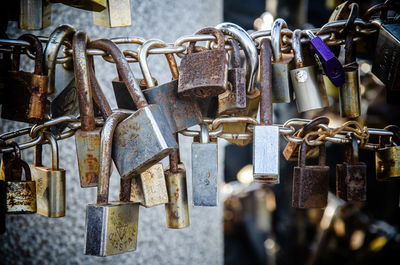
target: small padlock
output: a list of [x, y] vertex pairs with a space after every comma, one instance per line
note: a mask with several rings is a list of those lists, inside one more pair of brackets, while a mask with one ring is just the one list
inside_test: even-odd
[[326, 92], [325, 87], [321, 86], [317, 78], [317, 67], [314, 65], [308, 66], [304, 66], [304, 63], [302, 55], [301, 38], [302, 30], [295, 30], [293, 33], [292, 44], [296, 66], [296, 68], [290, 71], [291, 79], [295, 94], [296, 99], [296, 103], [298, 112], [303, 112], [311, 110], [324, 108], [329, 106], [329, 104]]
[[[171, 228], [178, 229], [187, 227], [190, 225], [188, 203], [187, 189], [186, 176], [186, 171], [185, 166], [180, 160], [179, 149], [172, 153], [169, 157], [169, 167], [165, 170], [165, 174], [167, 186], [168, 194], [168, 202], [165, 206], [166, 222], [166, 227]], [[176, 135], [177, 143], [178, 141], [178, 135]]]
[[236, 40], [231, 38], [227, 42], [231, 45], [232, 49], [232, 68], [228, 70], [228, 89], [223, 93], [218, 95], [218, 115], [230, 115], [238, 112], [246, 108], [246, 88], [245, 69], [241, 67], [240, 58], [240, 53], [239, 46]]
[[41, 164], [41, 146], [36, 146], [35, 159], [35, 164], [30, 166], [31, 168], [32, 180], [36, 182], [37, 213], [49, 217], [64, 217], [66, 210], [66, 198], [65, 194], [66, 184], [65, 180], [66, 172], [64, 169], [59, 168], [58, 145], [54, 136], [49, 133], [45, 133], [44, 135], [51, 147], [51, 167], [46, 167]]
[[167, 121], [159, 106], [155, 104], [149, 105], [141, 90], [125, 57], [116, 45], [112, 41], [105, 39], [102, 39], [89, 42], [89, 48], [93, 48], [103, 50], [112, 56], [121, 77], [124, 81], [135, 104], [138, 110], [121, 122], [115, 130], [113, 144], [112, 152], [113, 159], [119, 173], [122, 178], [130, 178], [139, 174], [164, 158], [177, 148], [177, 144]]
[[396, 180], [400, 179], [400, 129], [398, 126], [391, 125], [384, 128], [394, 133], [390, 140], [388, 136], [380, 136], [379, 143], [379, 149], [375, 153], [376, 180], [381, 181], [389, 181]]
[[106, 8], [99, 12], [93, 12], [93, 24], [106, 27], [114, 27], [131, 26], [131, 13], [130, 0], [106, 0], [105, 2]]
[[90, 87], [87, 58], [86, 53], [86, 48], [88, 40], [87, 36], [85, 32], [78, 32], [74, 35], [73, 42], [73, 54], [75, 77], [77, 87], [80, 112], [81, 128], [75, 132], [75, 140], [78, 163], [81, 188], [97, 186], [100, 158], [100, 148], [101, 128], [96, 128], [91, 91]]
[[35, 36], [31, 34], [25, 34], [18, 38], [24, 40], [30, 43], [31, 52], [35, 54], [35, 69], [33, 73], [18, 71], [20, 61], [19, 51], [13, 54], [13, 68], [9, 73], [4, 93], [5, 100], [2, 105], [2, 118], [22, 122], [37, 123], [43, 121], [44, 117], [46, 102], [46, 92], [48, 77], [44, 75], [43, 64], [43, 50], [40, 40]]
[[103, 10], [107, 7], [106, 0], [50, 0], [53, 2], [60, 3], [73, 7], [80, 9], [86, 10], [88, 11], [99, 12]]
[[351, 143], [345, 145], [345, 163], [336, 165], [336, 196], [346, 201], [366, 201], [366, 188], [367, 182], [366, 178], [367, 172], [367, 167], [365, 163], [358, 161], [359, 152], [358, 147], [357, 138], [351, 133]]
[[138, 49], [140, 66], [147, 88], [143, 90], [143, 93], [150, 104], [157, 104], [164, 114], [173, 133], [189, 128], [202, 122], [202, 116], [197, 102], [188, 98], [179, 98], [177, 92], [179, 75], [175, 59], [173, 54], [165, 54], [172, 74], [172, 81], [163, 84], [158, 86], [154, 83], [148, 67], [147, 61], [148, 51], [152, 48], [158, 47], [159, 48], [163, 48], [167, 46], [165, 43], [159, 40], [148, 40]]
[[31, 30], [38, 30], [43, 29], [51, 25], [51, 5], [50, 0], [20, 0], [19, 3], [20, 10], [19, 27], [20, 29]]
[[201, 34], [211, 34], [215, 36], [217, 40], [217, 49], [194, 52], [195, 48], [195, 42], [190, 42], [186, 55], [182, 58], [180, 66], [180, 72], [178, 84], [178, 96], [204, 98], [213, 97], [225, 92], [227, 88], [227, 76], [228, 68], [225, 47], [225, 40], [222, 32], [214, 28], [208, 27], [196, 32], [196, 35]]
[[[11, 163], [6, 166], [5, 173], [6, 177], [7, 209], [7, 214], [29, 214], [36, 213], [37, 209], [36, 200], [36, 186], [35, 181], [31, 181], [31, 172], [28, 164], [24, 161], [17, 157], [18, 162]], [[12, 175], [11, 171], [14, 166], [20, 167], [24, 170], [25, 174], [25, 180], [22, 180], [22, 174], [18, 177]]]
[[289, 74], [290, 70], [294, 68], [293, 63], [293, 54], [283, 54], [281, 50], [281, 32], [282, 28], [288, 28], [286, 23], [283, 19], [279, 18], [273, 22], [271, 33], [272, 49], [273, 59], [272, 64], [273, 74], [272, 81], [273, 79], [272, 94], [274, 103], [290, 103], [293, 99], [293, 91], [289, 78], [290, 80]]
[[324, 208], [327, 204], [329, 185], [329, 167], [325, 165], [326, 155], [326, 149], [324, 144], [319, 146], [319, 164], [315, 166], [305, 166], [306, 158], [306, 150], [307, 146], [304, 140], [299, 151], [299, 157], [298, 166], [294, 167], [293, 174], [292, 204], [293, 208]]
[[253, 137], [253, 177], [256, 182], [272, 184], [279, 184], [279, 158], [280, 154], [279, 149], [279, 127], [273, 125], [272, 89], [272, 77], [271, 54], [271, 41], [265, 37], [260, 43], [260, 88], [261, 92], [260, 107], [260, 125], [254, 126]]
[[[97, 200], [96, 204], [88, 204], [86, 210], [85, 240], [84, 251], [85, 255], [103, 256], [108, 256], [136, 250], [137, 244], [139, 209], [139, 205], [128, 201], [129, 195], [129, 185], [121, 185], [120, 197], [120, 201], [108, 202], [109, 192], [109, 184], [111, 173], [112, 162], [111, 155], [112, 143], [115, 124], [119, 119], [117, 116], [125, 114], [115, 112], [107, 118], [101, 138], [101, 162], [97, 192]], [[121, 179], [122, 184], [128, 180]]]
[[218, 157], [217, 153], [218, 153], [217, 143], [211, 143], [209, 140], [209, 132], [206, 124], [202, 123], [200, 126], [200, 143], [192, 143], [191, 149], [192, 155], [192, 178], [193, 200], [194, 206], [217, 206], [218, 198]]

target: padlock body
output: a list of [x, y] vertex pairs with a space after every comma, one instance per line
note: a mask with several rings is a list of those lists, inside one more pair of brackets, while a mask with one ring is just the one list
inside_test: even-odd
[[101, 128], [97, 128], [93, 131], [87, 131], [77, 130], [75, 134], [75, 140], [77, 156], [79, 172], [80, 179], [80, 183], [82, 188], [91, 187], [97, 186], [98, 182], [100, 159], [101, 132]]
[[288, 54], [282, 54], [282, 61], [272, 61], [272, 99], [274, 103], [290, 103], [293, 99], [293, 89], [290, 80], [290, 73], [289, 75], [290, 70], [294, 68], [293, 60], [293, 56]]
[[327, 93], [327, 96], [330, 97], [338, 98], [339, 94], [339, 88], [332, 83], [327, 75], [323, 74], [322, 77], [322, 79], [323, 87], [324, 85]]
[[35, 181], [6, 181], [7, 197], [7, 213], [10, 214], [36, 213], [37, 209], [36, 202], [36, 186]]
[[245, 68], [234, 68], [228, 70], [228, 89], [223, 93], [218, 95], [218, 115], [228, 115], [236, 113], [246, 108], [246, 91]]
[[76, 0], [53, 0], [53, 2], [57, 2], [61, 3], [77, 8], [89, 11], [99, 12], [105, 9], [107, 6], [106, 1], [108, 0], [88, 0], [84, 1]]
[[280, 156], [279, 143], [279, 126], [258, 125], [254, 126], [253, 137], [253, 176], [255, 181], [262, 183], [275, 184], [279, 184], [280, 181], [279, 176], [279, 160]]
[[192, 143], [192, 175], [193, 197], [193, 202], [194, 206], [217, 206], [218, 196], [217, 191], [218, 183], [217, 179], [218, 173], [218, 164], [217, 147], [217, 143], [208, 143], [204, 144], [200, 143]]
[[178, 80], [175, 80], [153, 88], [143, 90], [143, 94], [144, 94], [149, 104], [157, 104], [163, 112], [172, 131], [174, 133], [178, 132], [198, 124], [202, 122], [202, 115], [198, 104], [195, 100], [186, 98], [178, 98], [177, 89], [178, 84]]
[[61, 217], [65, 216], [66, 204], [65, 190], [66, 188], [66, 181], [65, 183], [66, 171], [63, 169], [52, 170], [51, 168], [39, 166], [31, 166], [32, 180], [36, 182], [36, 187], [37, 213], [49, 217]]
[[28, 0], [20, 0], [20, 11], [19, 28], [27, 30], [37, 30], [45, 28], [51, 25], [51, 5], [50, 0], [38, 0], [34, 1]]
[[162, 163], [157, 163], [151, 167], [140, 174], [138, 183], [140, 184], [139, 188], [140, 188], [143, 195], [143, 202], [140, 204], [146, 207], [151, 207], [162, 204], [168, 203], [168, 196], [166, 184]]
[[112, 156], [117, 169], [122, 178], [131, 178], [143, 172], [178, 148], [178, 146], [167, 121], [164, 115], [158, 105], [152, 104], [140, 109], [121, 122], [115, 130], [113, 140]]
[[298, 112], [303, 112], [311, 110], [324, 108], [329, 106], [328, 100], [325, 87], [321, 86], [317, 79], [317, 74], [315, 66], [306, 66], [308, 67], [297, 68], [290, 71], [291, 78], [295, 94], [296, 99], [296, 103]]
[[360, 100], [359, 88], [358, 75], [358, 70], [352, 71], [345, 71], [345, 83], [340, 87], [339, 91], [339, 95], [340, 113], [342, 117], [355, 118], [359, 117], [361, 113]]
[[106, 3], [107, 7], [100, 12], [93, 12], [93, 24], [106, 27], [114, 27], [131, 26], [131, 15], [130, 0], [107, 0]]
[[183, 163], [178, 164], [178, 168], [177, 172], [172, 172], [168, 167], [165, 172], [166, 184], [167, 182], [168, 199], [169, 203], [165, 204], [166, 224], [167, 228], [173, 228], [177, 229], [187, 227], [190, 225], [189, 217], [188, 200], [187, 192], [186, 175], [186, 171]]
[[137, 242], [139, 208], [138, 204], [123, 202], [109, 202], [108, 204], [102, 205], [91, 204], [87, 206], [86, 213], [86, 230], [84, 251], [85, 255], [103, 256], [108, 256], [136, 250]]
[[398, 179], [400, 178], [400, 146], [395, 146], [379, 149], [375, 152], [376, 174], [376, 179], [379, 181], [388, 181]]
[[293, 174], [292, 204], [292, 207], [297, 208], [322, 208], [326, 207], [329, 187], [329, 166], [306, 166], [304, 167], [294, 167]]
[[183, 57], [181, 61], [178, 85], [178, 96], [203, 98], [216, 96], [224, 92], [227, 88], [227, 73], [228, 69], [224, 50], [208, 50], [194, 53], [190, 53]]
[[343, 163], [345, 164], [336, 164], [336, 196], [346, 201], [365, 201], [366, 199], [366, 165], [365, 163], [351, 164]]
[[376, 44], [376, 48], [372, 68], [372, 73], [376, 75], [386, 86], [387, 102], [393, 104], [398, 104], [398, 98], [400, 98], [400, 73], [399, 69], [400, 57], [400, 24], [383, 24], [380, 29], [378, 39]]
[[7, 203], [6, 188], [6, 184], [4, 180], [0, 180], [0, 234], [1, 234], [5, 233], [6, 229], [6, 207]]

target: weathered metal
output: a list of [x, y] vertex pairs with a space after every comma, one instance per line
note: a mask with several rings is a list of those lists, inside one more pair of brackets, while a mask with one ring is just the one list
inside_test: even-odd
[[106, 27], [114, 27], [131, 26], [131, 9], [129, 0], [105, 0], [106, 8], [99, 12], [93, 12], [93, 24]]
[[400, 178], [400, 127], [392, 125], [384, 128], [391, 131], [394, 133], [392, 140], [396, 145], [390, 145], [388, 141], [388, 137], [380, 136], [379, 143], [380, 147], [375, 153], [375, 157], [376, 179], [379, 181], [387, 181], [396, 180]]

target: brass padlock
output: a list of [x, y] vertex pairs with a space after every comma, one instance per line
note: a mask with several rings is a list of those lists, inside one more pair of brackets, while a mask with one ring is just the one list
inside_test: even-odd
[[93, 24], [106, 27], [114, 27], [131, 26], [131, 13], [130, 0], [105, 0], [106, 8], [99, 12], [93, 12]]
[[38, 30], [43, 29], [51, 25], [51, 5], [50, 0], [20, 0], [19, 3], [20, 10], [19, 27], [20, 29], [31, 30]]
[[74, 35], [73, 42], [73, 53], [75, 77], [77, 87], [80, 112], [81, 128], [75, 132], [75, 140], [78, 163], [81, 188], [97, 186], [100, 158], [100, 138], [101, 128], [96, 128], [93, 106], [91, 88], [90, 90], [89, 73], [86, 52], [86, 47], [88, 40], [87, 36], [85, 32], [78, 32]]
[[366, 189], [367, 182], [366, 178], [367, 172], [367, 167], [365, 163], [358, 161], [359, 152], [358, 147], [357, 138], [351, 133], [351, 143], [345, 145], [345, 163], [336, 165], [336, 196], [346, 201], [365, 201], [367, 192]]
[[324, 144], [319, 146], [319, 164], [315, 166], [305, 166], [306, 158], [306, 150], [307, 146], [304, 140], [299, 151], [299, 157], [298, 166], [294, 167], [293, 174], [292, 204], [293, 208], [324, 208], [327, 204], [329, 185], [329, 167], [325, 165], [326, 155], [326, 149]]
[[217, 40], [218, 49], [201, 51], [195, 53], [195, 42], [190, 42], [186, 55], [182, 58], [180, 66], [180, 72], [178, 84], [178, 96], [189, 97], [206, 98], [216, 96], [226, 91], [227, 87], [227, 76], [228, 68], [225, 49], [225, 41], [223, 33], [215, 28], [207, 27], [196, 32], [196, 35], [201, 34], [211, 34], [215, 36]]
[[[400, 179], [400, 129], [398, 126], [391, 125], [384, 128], [390, 131], [394, 134], [390, 138], [386, 136], [380, 136], [379, 143], [379, 149], [375, 153], [376, 180], [381, 181], [390, 181]], [[391, 144], [389, 140], [391, 140]]]
[[61, 217], [65, 216], [66, 206], [66, 198], [65, 194], [66, 184], [65, 180], [66, 172], [64, 169], [59, 168], [58, 145], [54, 136], [49, 133], [45, 133], [44, 135], [51, 147], [51, 167], [46, 167], [41, 164], [41, 146], [36, 146], [35, 157], [35, 164], [30, 166], [31, 170], [32, 178], [36, 183], [37, 213], [49, 217]]
[[20, 58], [18, 49], [13, 55], [13, 67], [9, 74], [4, 93], [4, 97], [8, 99], [2, 103], [2, 118], [16, 121], [34, 123], [38, 123], [43, 121], [44, 117], [46, 102], [46, 92], [48, 77], [44, 75], [43, 64], [43, 50], [40, 40], [35, 36], [31, 34], [25, 34], [18, 38], [24, 40], [30, 43], [31, 52], [35, 55], [35, 69], [33, 73], [18, 71]]
[[139, 205], [128, 201], [129, 195], [129, 183], [124, 183], [129, 180], [121, 179], [120, 201], [108, 202], [109, 192], [109, 185], [112, 163], [111, 153], [113, 136], [115, 125], [121, 118], [121, 114], [123, 119], [125, 114], [119, 112], [115, 112], [109, 116], [105, 123], [101, 139], [101, 163], [97, 193], [97, 200], [96, 204], [88, 204], [86, 210], [85, 240], [84, 251], [85, 255], [103, 256], [108, 256], [136, 250], [137, 244], [139, 209]]

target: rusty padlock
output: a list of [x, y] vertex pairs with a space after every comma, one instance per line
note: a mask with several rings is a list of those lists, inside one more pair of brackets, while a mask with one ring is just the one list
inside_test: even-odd
[[354, 134], [350, 134], [351, 142], [345, 145], [345, 162], [342, 164], [336, 164], [336, 196], [346, 201], [365, 201], [367, 192], [366, 190], [367, 180], [366, 181], [367, 168], [366, 164], [358, 161], [359, 154], [359, 150], [356, 136]]
[[298, 166], [294, 167], [293, 174], [292, 204], [293, 208], [324, 208], [327, 204], [329, 185], [329, 167], [325, 165], [326, 155], [325, 143], [319, 146], [319, 161], [318, 165], [312, 166], [306, 166], [306, 153], [307, 145], [304, 140], [299, 151], [299, 157]]
[[188, 97], [205, 98], [216, 96], [226, 91], [227, 87], [227, 76], [228, 68], [226, 56], [224, 36], [221, 31], [211, 27], [207, 27], [200, 30], [195, 33], [196, 35], [201, 34], [211, 34], [215, 36], [217, 40], [217, 49], [194, 52], [195, 48], [195, 42], [190, 42], [187, 52], [187, 55], [182, 58], [179, 71], [180, 73], [178, 83], [178, 96]]
[[398, 180], [400, 177], [400, 127], [393, 125], [388, 126], [384, 129], [393, 132], [393, 137], [384, 136], [380, 136], [379, 143], [379, 149], [375, 153], [376, 180], [381, 181], [387, 181]]
[[34, 123], [42, 122], [44, 118], [46, 102], [48, 77], [44, 75], [43, 64], [43, 50], [40, 40], [35, 36], [31, 34], [25, 34], [17, 39], [28, 41], [29, 42], [31, 51], [35, 56], [35, 69], [33, 73], [19, 71], [20, 59], [19, 49], [18, 47], [13, 55], [13, 60], [12, 69], [9, 73], [9, 78], [7, 79], [4, 94], [5, 99], [2, 105], [2, 118], [16, 121]]

